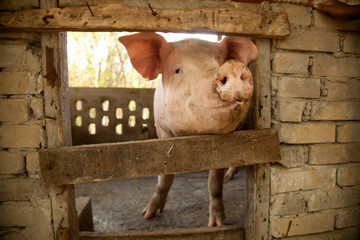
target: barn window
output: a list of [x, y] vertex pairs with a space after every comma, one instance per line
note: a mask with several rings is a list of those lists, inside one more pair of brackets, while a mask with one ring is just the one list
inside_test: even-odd
[[[145, 79], [138, 80], [139, 76], [131, 67], [128, 62], [114, 61], [110, 56], [104, 55], [105, 49], [117, 49], [117, 55], [128, 60], [127, 51], [116, 43], [119, 33], [96, 33], [95, 38], [93, 33], [68, 33], [68, 51], [70, 94], [71, 104], [71, 112], [75, 121], [72, 125], [73, 142], [75, 145], [113, 142], [151, 138], [156, 138], [155, 131], [148, 135], [149, 127], [153, 131], [153, 109], [152, 102], [153, 88], [148, 89], [150, 96], [143, 96], [141, 86], [149, 86]], [[77, 184], [75, 188], [78, 203], [91, 196], [94, 225], [95, 231], [114, 232], [136, 229], [157, 230], [160, 225], [162, 229], [171, 229], [203, 227], [207, 225], [208, 209], [207, 171], [195, 173], [182, 174], [176, 177], [176, 181], [171, 191], [165, 212], [148, 222], [144, 222], [138, 207], [144, 207], [151, 196], [157, 181], [157, 177], [137, 178], [133, 180], [123, 180], [86, 184]], [[225, 181], [225, 198], [227, 222], [240, 227], [244, 225], [246, 205], [246, 168], [240, 168], [234, 180]], [[162, 34], [170, 41], [180, 40], [184, 38], [198, 38], [210, 41], [217, 41], [222, 37], [215, 35], [193, 34], [173, 34]], [[95, 41], [99, 39], [107, 39], [107, 44], [101, 45], [87, 42], [88, 48], [82, 43], [90, 37]], [[112, 75], [106, 74], [106, 66], [112, 66], [112, 69], [121, 69], [125, 71]], [[82, 121], [89, 122], [88, 131], [81, 131]], [[100, 64], [93, 59], [87, 59], [91, 54], [94, 50], [93, 58], [102, 60]], [[79, 115], [83, 109], [89, 109], [89, 115]], [[78, 50], [73, 48], [75, 38], [80, 46]], [[98, 52], [91, 48], [91, 44], [103, 50]], [[112, 140], [109, 138], [111, 126], [114, 128]], [[97, 68], [93, 75], [85, 72]], [[136, 82], [128, 84], [126, 76]], [[136, 135], [132, 137], [131, 132], [137, 128]], [[128, 88], [131, 84], [137, 88]], [[117, 46], [106, 46], [110, 43]], [[111, 87], [100, 87], [100, 85], [107, 86], [111, 85]], [[133, 76], [127, 72], [132, 71]], [[117, 78], [123, 80], [116, 82]], [[92, 85], [97, 87], [93, 88], [89, 89]], [[105, 56], [99, 56], [100, 52]], [[77, 204], [80, 209], [82, 205]], [[94, 124], [100, 121], [101, 124]], [[109, 41], [111, 35], [113, 39]], [[84, 64], [81, 60], [89, 64]], [[106, 135], [106, 139], [101, 138]], [[128, 189], [124, 193], [123, 189]]]

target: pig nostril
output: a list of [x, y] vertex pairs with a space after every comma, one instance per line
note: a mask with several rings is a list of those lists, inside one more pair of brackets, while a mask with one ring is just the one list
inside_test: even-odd
[[225, 85], [227, 81], [227, 77], [226, 76], [221, 80], [220, 81], [222, 85]]

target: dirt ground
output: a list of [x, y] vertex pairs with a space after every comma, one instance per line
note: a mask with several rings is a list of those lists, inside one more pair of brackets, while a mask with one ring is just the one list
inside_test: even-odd
[[[116, 232], [128, 230], [166, 230], [178, 228], [190, 228], [207, 226], [208, 218], [208, 197], [207, 182], [208, 172], [189, 173], [176, 175], [173, 185], [168, 197], [164, 212], [162, 214], [157, 213], [155, 217], [149, 220], [144, 220], [141, 212], [151, 197], [155, 189], [157, 177], [122, 180], [81, 184], [76, 185], [76, 197], [85, 196], [91, 197], [92, 201], [93, 217], [95, 231], [100, 232]], [[244, 227], [246, 203], [246, 191], [245, 168], [240, 169], [233, 180], [225, 180], [224, 184], [225, 222], [226, 225], [238, 224]]]

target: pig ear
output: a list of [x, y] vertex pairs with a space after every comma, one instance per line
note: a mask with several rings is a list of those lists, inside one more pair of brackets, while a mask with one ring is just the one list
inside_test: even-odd
[[132, 64], [135, 69], [145, 78], [152, 80], [156, 78], [161, 71], [161, 58], [165, 57], [165, 56], [169, 50], [169, 45], [163, 37], [155, 33], [139, 33], [135, 34], [121, 37], [118, 39], [126, 48]]
[[241, 61], [247, 65], [258, 57], [258, 51], [255, 45], [249, 38], [245, 37], [225, 37], [218, 45], [220, 48], [225, 54], [227, 59], [236, 59]]

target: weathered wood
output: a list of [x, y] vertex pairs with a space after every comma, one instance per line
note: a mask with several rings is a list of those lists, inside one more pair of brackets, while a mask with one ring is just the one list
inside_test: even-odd
[[89, 197], [79, 197], [75, 199], [78, 218], [79, 224], [79, 231], [88, 231], [93, 232], [94, 230], [93, 219], [91, 198]]
[[73, 184], [85, 182], [92, 182], [115, 179], [121, 179], [151, 176], [165, 174], [190, 172], [223, 168], [231, 166], [240, 166], [279, 161], [280, 157], [279, 148], [279, 141], [276, 129], [257, 130], [237, 132], [225, 135], [214, 135], [194, 136], [157, 140], [149, 140], [110, 144], [87, 145], [44, 150], [40, 152], [40, 163], [43, 181], [47, 185], [56, 185]]
[[25, 31], [29, 32], [40, 31], [152, 31], [175, 32], [204, 32], [202, 33], [215, 32], [230, 35], [234, 34], [251, 36], [261, 38], [283, 38], [289, 35], [289, 24], [286, 13], [282, 13], [262, 10], [244, 9], [228, 7], [208, 8], [158, 9], [151, 9], [148, 7], [131, 7], [121, 4], [103, 4], [98, 6], [86, 7], [74, 7], [39, 9], [25, 10], [12, 13], [3, 13], [0, 17], [0, 31]]
[[[248, 166], [247, 169], [246, 179], [247, 183], [247, 201], [246, 224], [246, 239], [263, 240], [271, 239], [269, 228], [269, 213], [270, 191], [270, 187], [269, 164], [257, 164], [259, 165]], [[254, 104], [253, 122], [252, 126], [256, 129], [270, 128], [271, 124], [271, 109], [270, 66], [270, 40], [266, 39], [257, 39], [256, 42], [257, 47], [262, 56], [256, 59], [254, 95], [255, 95]]]
[[191, 240], [195, 239], [200, 240], [244, 240], [244, 230], [236, 225], [230, 225], [213, 228], [204, 227], [196, 228], [191, 228], [168, 230], [144, 231], [127, 231], [116, 233], [87, 232], [80, 232], [80, 240], [156, 240]]
[[[46, 147], [53, 148], [67, 146], [71, 146], [71, 139], [70, 116], [68, 97], [67, 55], [66, 50], [66, 33], [43, 33], [41, 36], [42, 60], [42, 73], [43, 77], [47, 73], [46, 54], [46, 48], [51, 48], [56, 49], [58, 58], [56, 58], [54, 63], [57, 67], [58, 72], [57, 76], [58, 86], [48, 86], [44, 78], [44, 96], [45, 120], [47, 139]], [[66, 186], [55, 186], [50, 188], [50, 195], [52, 207], [52, 212], [54, 232], [57, 239], [62, 239], [78, 240], [78, 222], [76, 213], [74, 185], [68, 185]], [[43, 8], [52, 7], [56, 7], [56, 1], [52, 0], [41, 0], [39, 5]]]

